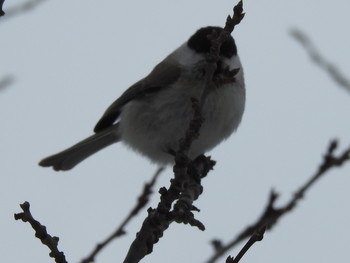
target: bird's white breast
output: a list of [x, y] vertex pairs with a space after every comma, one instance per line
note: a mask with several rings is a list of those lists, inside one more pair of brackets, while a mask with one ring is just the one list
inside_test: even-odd
[[[188, 76], [184, 75], [173, 85], [166, 87], [147, 97], [129, 102], [123, 109], [120, 118], [121, 139], [124, 143], [142, 154], [147, 156], [154, 162], [163, 164], [172, 163], [174, 158], [168, 152], [171, 150], [175, 152], [178, 148], [179, 139], [184, 137], [186, 131], [193, 116], [193, 112], [190, 99], [197, 96], [205, 85], [204, 80], [194, 80], [191, 72], [188, 72]], [[241, 68], [239, 72], [236, 76], [236, 81], [216, 88], [208, 94], [202, 109], [202, 114], [204, 122], [201, 128], [199, 138], [194, 141], [189, 151], [189, 155], [192, 159], [210, 150], [218, 144], [230, 136], [232, 132], [236, 130], [241, 120], [243, 114], [245, 102], [245, 92], [243, 74], [238, 55], [225, 62], [232, 68]], [[182, 62], [187, 66], [189, 58], [185, 54], [182, 58]]]

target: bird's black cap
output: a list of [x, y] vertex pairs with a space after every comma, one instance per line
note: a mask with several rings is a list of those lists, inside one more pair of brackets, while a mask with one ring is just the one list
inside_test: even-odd
[[[193, 35], [191, 37], [188, 41], [188, 46], [192, 49], [199, 53], [208, 53], [210, 50], [211, 45], [211, 41], [208, 39], [208, 35], [212, 34], [214, 30], [218, 34], [220, 34], [223, 29], [224, 28], [218, 27], [209, 26], [200, 29]], [[222, 55], [228, 58], [230, 58], [235, 55], [237, 55], [237, 48], [235, 44], [235, 42], [231, 35], [230, 35], [228, 39], [222, 44], [220, 51], [220, 55]]]

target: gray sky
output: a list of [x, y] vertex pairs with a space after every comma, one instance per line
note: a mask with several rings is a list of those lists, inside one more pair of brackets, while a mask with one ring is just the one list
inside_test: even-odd
[[[13, 220], [13, 213], [20, 211], [19, 204], [26, 200], [30, 202], [34, 216], [47, 226], [49, 232], [60, 237], [59, 248], [64, 251], [69, 262], [76, 262], [88, 254], [95, 245], [115, 229], [131, 208], [145, 181], [149, 179], [156, 167], [122, 145], [115, 145], [90, 158], [71, 171], [58, 173], [36, 166], [40, 159], [67, 147], [91, 134], [94, 125], [108, 105], [129, 86], [144, 76], [170, 52], [184, 42], [199, 27], [210, 25], [222, 25], [236, 2], [199, 0], [161, 1], [48, 1], [30, 12], [0, 22], [0, 47], [1, 51], [0, 76], [13, 75], [16, 81], [6, 89], [0, 91], [1, 146], [0, 217], [1, 258], [5, 262], [50, 262], [47, 249], [35, 238], [29, 225]], [[218, 162], [213, 172], [203, 181], [204, 193], [195, 204], [202, 210], [197, 216], [208, 229], [204, 232], [182, 225], [172, 225], [144, 262], [203, 262], [213, 253], [208, 241], [214, 238], [229, 240], [244, 227], [256, 219], [264, 207], [271, 187], [281, 193], [280, 204], [287, 200], [296, 189], [314, 173], [330, 140], [338, 137], [344, 150], [350, 143], [349, 130], [350, 94], [335, 84], [333, 80], [312, 62], [302, 48], [287, 32], [294, 27], [301, 29], [314, 41], [322, 54], [339, 67], [340, 71], [350, 78], [350, 37], [346, 30], [349, 24], [349, 1], [277, 1], [247, 1], [245, 5], [246, 16], [234, 33], [245, 74], [247, 89], [247, 103], [243, 121], [236, 134], [210, 153]], [[348, 207], [350, 179], [350, 164], [340, 169], [334, 169], [311, 190], [295, 212], [285, 218], [258, 244], [251, 249], [242, 262], [348, 262], [350, 213]], [[121, 262], [145, 215], [144, 212], [127, 227], [128, 235], [116, 241], [101, 253], [96, 262]], [[169, 168], [159, 181], [156, 188], [167, 185], [172, 174]], [[5, 9], [23, 1], [5, 1]], [[159, 199], [156, 193], [150, 205], [154, 206]], [[229, 254], [236, 256], [237, 248]]]

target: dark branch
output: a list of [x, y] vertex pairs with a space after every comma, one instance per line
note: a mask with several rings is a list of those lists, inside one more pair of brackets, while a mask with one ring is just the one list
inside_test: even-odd
[[[147, 217], [144, 221], [140, 231], [132, 244], [123, 263], [137, 263], [146, 255], [152, 252], [153, 246], [159, 239], [172, 222], [182, 223], [197, 227], [202, 230], [205, 229], [204, 225], [194, 217], [193, 211], [200, 211], [192, 204], [202, 192], [201, 179], [212, 169], [215, 164], [209, 157], [200, 156], [193, 161], [189, 159], [187, 155], [192, 143], [199, 135], [200, 129], [204, 120], [201, 114], [201, 108], [208, 91], [212, 86], [214, 79], [214, 73], [216, 69], [219, 58], [219, 51], [222, 44], [231, 32], [226, 31], [218, 36], [208, 36], [211, 40], [211, 45], [210, 53], [207, 57], [206, 80], [206, 84], [202, 92], [198, 98], [191, 98], [194, 114], [185, 135], [179, 142], [179, 148], [175, 153], [175, 164], [173, 168], [174, 176], [168, 189], [164, 188], [160, 189], [160, 201], [156, 209], [149, 208]], [[234, 9], [234, 13], [233, 17], [227, 20], [225, 30], [229, 29], [233, 30], [234, 26], [240, 22], [243, 18], [242, 0]]]
[[261, 241], [263, 238], [266, 228], [262, 228], [257, 230], [256, 231], [250, 238], [238, 254], [235, 258], [234, 258], [230, 256], [226, 259], [226, 263], [238, 263], [245, 254], [251, 247], [251, 246], [257, 242]]
[[3, 5], [5, 0], [0, 0], [0, 17], [5, 15], [5, 12], [3, 10]]
[[201, 180], [212, 168], [215, 163], [208, 157], [199, 156], [195, 161], [189, 161], [186, 155], [176, 153], [176, 163], [174, 167], [174, 176], [168, 189], [164, 187], [159, 190], [160, 195], [160, 201], [156, 209], [148, 208], [148, 215], [144, 221], [141, 228], [131, 246], [124, 261], [126, 263], [135, 263], [140, 261], [143, 257], [152, 252], [154, 244], [163, 236], [164, 232], [169, 226], [173, 222], [189, 224], [203, 230], [204, 228], [203, 224], [194, 218], [192, 211], [199, 211], [191, 203], [197, 199], [202, 192]]
[[141, 228], [131, 246], [124, 261], [126, 263], [134, 263], [138, 262], [145, 256], [153, 251], [153, 245], [162, 237], [164, 232], [169, 226], [173, 222], [188, 224], [195, 226], [204, 231], [204, 225], [199, 221], [195, 219], [192, 211], [199, 211], [192, 204], [199, 196], [202, 192], [201, 179], [206, 176], [210, 169], [212, 169], [215, 163], [208, 157], [201, 156], [192, 161], [186, 155], [193, 141], [198, 137], [200, 128], [203, 121], [201, 114], [200, 107], [197, 100], [192, 99], [192, 104], [194, 112], [194, 116], [190, 123], [185, 135], [179, 142], [179, 149], [175, 154], [175, 164], [173, 168], [174, 176], [168, 189], [164, 187], [159, 190], [160, 195], [160, 201], [156, 209], [148, 208], [148, 215], [144, 221]]
[[81, 261], [81, 263], [87, 263], [94, 262], [96, 255], [113, 240], [125, 234], [126, 233], [124, 229], [127, 224], [129, 223], [132, 218], [138, 214], [141, 209], [145, 207], [145, 205], [149, 202], [149, 198], [150, 194], [154, 191], [152, 189], [155, 184], [156, 181], [159, 176], [164, 169], [163, 167], [160, 167], [153, 176], [150, 182], [146, 183], [144, 186], [143, 192], [141, 194], [138, 198], [138, 202], [118, 228], [107, 238], [102, 242], [98, 244], [92, 252], [86, 258]]
[[[209, 92], [212, 88], [214, 81], [214, 74], [217, 68], [217, 64], [220, 59], [220, 48], [223, 43], [228, 39], [230, 35], [233, 31], [236, 25], [240, 23], [244, 17], [243, 8], [243, 3], [241, 0], [233, 9], [233, 16], [231, 17], [230, 15], [227, 17], [225, 26], [223, 31], [219, 35], [214, 32], [207, 37], [211, 40], [211, 44], [210, 53], [206, 56], [207, 65], [205, 70], [206, 74], [206, 85], [203, 90], [200, 96], [200, 104], [203, 105], [204, 100]], [[239, 71], [239, 69], [234, 69], [233, 72], [226, 72], [227, 76], [226, 77], [232, 79]]]
[[[6, 10], [6, 16], [3, 18], [9, 18], [20, 14], [25, 13], [32, 10], [47, 0], [30, 0], [28, 1], [10, 8]], [[0, 7], [2, 7], [4, 0], [0, 0]], [[0, 17], [1, 15], [1, 11], [2, 11], [2, 15], [5, 15], [5, 13], [0, 8]]]
[[[160, 195], [160, 201], [156, 209], [148, 208], [148, 215], [144, 221], [139, 232], [137, 234], [136, 238], [131, 245], [124, 262], [127, 263], [134, 263], [138, 262], [145, 256], [153, 251], [153, 245], [162, 237], [164, 232], [169, 226], [173, 222], [189, 224], [203, 230], [204, 226], [202, 223], [194, 218], [193, 210], [198, 210], [191, 203], [197, 199], [202, 192], [201, 178], [205, 176], [214, 165], [216, 163], [205, 157], [199, 157], [193, 161], [189, 160], [186, 154], [191, 145], [193, 140], [198, 136], [202, 121], [197, 100], [192, 100], [192, 104], [194, 109], [194, 116], [184, 137], [179, 143], [179, 149], [175, 154], [174, 176], [168, 189], [164, 187], [159, 190]], [[172, 204], [177, 201], [174, 205]]]
[[308, 53], [312, 61], [320, 67], [329, 74], [336, 83], [344, 88], [349, 92], [350, 92], [350, 82], [339, 70], [336, 66], [323, 57], [309, 38], [304, 33], [297, 29], [294, 29], [290, 31], [290, 32], [294, 39], [296, 39], [304, 48]]
[[14, 78], [11, 76], [10, 75], [3, 77], [0, 81], [0, 91], [5, 89], [6, 88], [14, 82]]
[[266, 227], [268, 230], [272, 229], [281, 217], [287, 214], [293, 210], [301, 199], [303, 198], [307, 190], [328, 171], [332, 168], [342, 166], [346, 161], [350, 160], [350, 147], [337, 156], [334, 153], [338, 146], [338, 142], [335, 140], [330, 143], [322, 163], [315, 174], [301, 187], [297, 191], [286, 205], [279, 208], [275, 208], [275, 204], [278, 197], [278, 193], [271, 191], [268, 203], [264, 211], [258, 220], [253, 224], [249, 226], [236, 237], [232, 241], [225, 245], [220, 245], [213, 256], [206, 263], [211, 263], [215, 262], [218, 258], [222, 256], [229, 250], [245, 239], [249, 237], [258, 229]]
[[58, 246], [59, 238], [54, 236], [55, 237], [53, 237], [47, 233], [46, 228], [45, 226], [41, 225], [38, 221], [34, 219], [30, 211], [30, 206], [29, 202], [25, 202], [19, 206], [23, 209], [23, 213], [19, 213], [14, 215], [15, 220], [22, 220], [23, 222], [27, 222], [31, 224], [32, 227], [35, 231], [35, 236], [40, 239], [43, 244], [47, 246], [50, 250], [49, 256], [55, 259], [55, 262], [60, 263], [67, 263], [64, 253], [58, 250]]

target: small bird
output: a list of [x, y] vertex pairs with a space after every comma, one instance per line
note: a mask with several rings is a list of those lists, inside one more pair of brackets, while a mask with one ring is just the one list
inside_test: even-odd
[[[207, 82], [205, 74], [207, 64], [206, 57], [210, 50], [211, 42], [208, 37], [213, 34], [220, 34], [222, 28], [209, 26], [198, 30], [183, 44], [169, 55], [152, 70], [150, 74], [127, 89], [105, 112], [94, 128], [94, 134], [65, 150], [42, 160], [39, 165], [45, 167], [53, 167], [55, 171], [71, 169], [88, 157], [102, 149], [117, 142], [121, 142], [160, 165], [174, 164], [174, 154], [179, 146], [179, 139], [183, 138], [193, 116], [191, 98], [198, 98], [203, 90]], [[194, 140], [187, 155], [192, 159], [210, 150], [227, 138], [236, 130], [241, 121], [245, 105], [245, 87], [242, 66], [237, 51], [234, 39], [230, 36], [220, 47], [220, 56], [213, 79], [224, 79], [228, 70], [240, 69], [232, 81], [214, 81], [202, 102], [202, 109], [201, 113], [204, 120], [199, 133], [199, 137]]]

